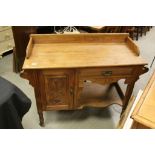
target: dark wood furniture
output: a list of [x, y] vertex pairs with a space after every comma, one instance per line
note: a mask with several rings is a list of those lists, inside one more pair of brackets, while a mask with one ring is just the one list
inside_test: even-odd
[[27, 47], [30, 36], [30, 34], [41, 34], [50, 33], [54, 33], [54, 27], [52, 26], [12, 26], [13, 35], [15, 44], [15, 47], [13, 51], [13, 60], [14, 72], [19, 72], [23, 69], [22, 68], [26, 54], [26, 47]]
[[146, 35], [147, 31], [149, 31], [151, 27], [152, 26], [135, 26], [135, 32], [134, 30], [136, 40], [138, 40], [139, 36], [142, 37], [144, 35]]
[[19, 72], [23, 69], [22, 68], [26, 54], [26, 49], [29, 39], [29, 35], [35, 33], [37, 33], [37, 27], [33, 26], [13, 26], [12, 28], [13, 34], [15, 45], [14, 52], [13, 50], [14, 59], [14, 63], [13, 61], [15, 68], [14, 66], [14, 70], [15, 72]]
[[[123, 112], [126, 108], [129, 100], [135, 83], [139, 78], [139, 76], [148, 70], [144, 67], [147, 63], [139, 56], [139, 49], [129, 37], [128, 34], [97, 34], [87, 33], [85, 34], [66, 34], [56, 35], [52, 34], [44, 35], [31, 35], [27, 48], [27, 52], [25, 61], [23, 67], [23, 72], [21, 76], [28, 79], [33, 87], [34, 87], [37, 104], [38, 112], [40, 120], [40, 125], [44, 127], [43, 111], [52, 110], [69, 110], [78, 109], [82, 108], [86, 106], [92, 106], [103, 107], [108, 106], [113, 103], [107, 103], [108, 98], [100, 98], [100, 101], [95, 102], [95, 99], [89, 98], [83, 94], [85, 88], [85, 84], [92, 84], [96, 83], [104, 85], [105, 84], [113, 84], [116, 88], [119, 93], [122, 100]], [[125, 84], [127, 84], [127, 89], [124, 96], [117, 82], [117, 81], [121, 79], [125, 79]], [[104, 103], [104, 99], [107, 99]]]

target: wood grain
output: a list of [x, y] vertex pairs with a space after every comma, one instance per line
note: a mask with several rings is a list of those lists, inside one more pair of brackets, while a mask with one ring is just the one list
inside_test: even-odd
[[73, 105], [73, 95], [71, 92], [72, 88], [73, 90], [73, 86], [74, 72], [71, 70], [67, 70], [69, 69], [64, 70], [58, 69], [60, 70], [42, 70], [40, 71], [40, 75], [41, 89], [45, 91], [42, 91], [42, 95], [44, 99], [45, 110], [49, 110], [54, 109], [52, 110], [63, 109], [71, 109]]
[[55, 43], [87, 43], [111, 43], [109, 42], [117, 43], [121, 43], [125, 42], [126, 38], [130, 35], [127, 33], [81, 33], [79, 34], [31, 34], [31, 36], [36, 44], [41, 44], [48, 43], [46, 44]]
[[[136, 51], [136, 47], [133, 42], [127, 41], [126, 43], [127, 37], [128, 39], [128, 34], [74, 34], [54, 35], [50, 34], [44, 35], [35, 34], [37, 35], [31, 35], [32, 42], [30, 39], [30, 45], [28, 46], [28, 54], [29, 59], [25, 59], [24, 66], [23, 64], [23, 69], [29, 69], [52, 68], [66, 68], [89, 67], [117, 66], [140, 65], [147, 65], [146, 61], [141, 58], [134, 53], [139, 53]], [[34, 45], [31, 46], [31, 43], [34, 43]], [[33, 46], [33, 48], [29, 48], [29, 47]]]
[[101, 76], [102, 78], [106, 76], [106, 73], [104, 76], [104, 73], [109, 72], [107, 71], [111, 72], [111, 76], [116, 76], [121, 74], [122, 75], [131, 75], [131, 74], [133, 70], [133, 68], [128, 66], [126, 67], [114, 67], [116, 68], [110, 67], [99, 67], [101, 68], [94, 67], [93, 69], [93, 66], [90, 70], [90, 68], [82, 68], [78, 70], [78, 72], [81, 77], [94, 76]]
[[154, 72], [144, 91], [141, 97], [141, 98], [135, 108], [132, 114], [132, 118], [135, 119], [133, 120], [141, 124], [150, 128], [155, 128], [155, 94], [154, 96], [155, 88], [155, 72]]
[[135, 54], [139, 56], [140, 55], [140, 51], [138, 47], [133, 41], [130, 37], [127, 37], [126, 41], [129, 47], [130, 49], [131, 47], [131, 49]]
[[31, 55], [34, 43], [33, 45], [33, 40], [34, 39], [30, 38], [28, 45], [26, 49], [26, 58], [28, 59]]
[[[123, 111], [127, 107], [132, 91], [134, 84], [139, 78], [140, 75], [145, 73], [147, 69], [143, 66], [147, 64], [146, 61], [136, 54], [136, 50], [133, 42], [127, 43], [128, 34], [74, 34], [54, 35], [48, 34], [46, 35], [31, 35], [31, 39], [27, 48], [28, 53], [23, 66], [23, 69], [35, 90], [37, 105], [37, 107], [41, 125], [44, 125], [43, 111], [52, 110], [69, 110], [78, 109], [82, 108], [86, 106], [99, 107], [105, 107], [110, 105], [116, 103], [123, 106]], [[124, 97], [122, 98], [123, 102], [118, 102], [121, 101], [118, 94], [119, 101], [117, 100], [114, 101], [110, 99], [114, 94], [109, 97], [107, 93], [111, 90], [110, 89], [106, 90], [105, 96], [97, 98], [92, 95], [89, 96], [87, 93], [84, 93], [87, 96], [83, 96], [83, 90], [85, 89], [85, 84], [89, 81], [92, 85], [97, 84], [97, 85], [102, 84], [102, 85], [114, 83], [121, 79], [125, 79], [125, 84], [128, 84], [127, 89]], [[123, 96], [120, 90], [117, 88], [116, 90]], [[93, 89], [92, 93], [96, 93], [97, 89]], [[89, 87], [87, 91], [90, 91]]]

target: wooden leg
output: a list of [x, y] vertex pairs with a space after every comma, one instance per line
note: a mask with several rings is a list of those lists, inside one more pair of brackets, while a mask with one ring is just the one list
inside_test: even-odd
[[144, 28], [143, 27], [142, 25], [140, 28], [140, 34], [142, 38]]
[[124, 95], [124, 94], [118, 83], [119, 82], [116, 82], [112, 84], [115, 86], [115, 87], [119, 95], [119, 96], [123, 102], [125, 96]]
[[44, 127], [45, 126], [44, 121], [43, 113], [41, 100], [40, 97], [41, 96], [39, 91], [37, 90], [40, 90], [35, 88], [35, 93], [36, 101], [37, 109], [39, 117], [40, 124], [39, 122], [40, 126]]
[[134, 32], [132, 30], [130, 33], [131, 38], [134, 39]]
[[45, 126], [44, 121], [43, 112], [38, 112], [39, 116], [40, 124], [40, 126], [44, 127]]
[[125, 96], [123, 102], [123, 107], [121, 115], [123, 112], [124, 112], [128, 104], [128, 102], [131, 96], [134, 86], [135, 82], [131, 82], [133, 83], [129, 83], [126, 90]]

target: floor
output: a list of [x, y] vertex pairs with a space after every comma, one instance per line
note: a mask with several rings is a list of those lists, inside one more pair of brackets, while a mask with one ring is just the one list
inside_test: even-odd
[[[1, 76], [10, 81], [20, 88], [31, 100], [32, 101], [32, 105], [29, 111], [24, 117], [22, 123], [23, 123], [23, 127], [27, 129], [36, 129], [43, 128], [47, 129], [54, 128], [59, 129], [57, 128], [64, 129], [64, 128], [71, 129], [112, 129], [116, 128], [120, 117], [121, 108], [119, 105], [115, 104], [104, 109], [92, 108], [86, 108], [82, 110], [70, 111], [56, 111], [44, 112], [45, 123], [45, 127], [40, 127], [39, 125], [39, 121], [36, 106], [36, 102], [35, 100], [33, 87], [31, 85], [30, 86], [28, 81], [21, 78], [20, 78], [19, 74], [14, 73], [12, 67], [12, 54], [10, 54], [0, 59], [0, 76]], [[148, 64], [148, 66], [150, 69], [148, 73], [145, 74], [141, 76], [139, 81], [136, 84], [133, 93], [134, 97], [138, 93], [139, 89], [144, 89], [144, 88], [153, 72], [155, 68], [155, 64], [153, 64], [151, 68], [150, 67], [152, 61], [155, 55], [155, 27], [153, 27], [148, 33], [147, 31], [147, 35], [142, 37], [137, 41], [135, 41], [138, 45], [140, 49], [141, 55], [141, 56], [147, 60]], [[125, 90], [125, 88], [123, 84], [123, 79], [120, 83], [123, 90]]]

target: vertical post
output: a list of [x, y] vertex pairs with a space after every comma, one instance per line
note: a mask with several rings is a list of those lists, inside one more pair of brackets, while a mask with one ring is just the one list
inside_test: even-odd
[[127, 85], [125, 96], [123, 100], [123, 107], [121, 115], [123, 112], [124, 112], [128, 104], [130, 98], [132, 94], [133, 89], [136, 81], [133, 81]]
[[40, 89], [40, 84], [39, 86], [40, 81], [39, 77], [39, 73], [35, 71], [34, 71], [32, 72], [31, 73], [32, 79], [33, 83], [32, 81], [33, 84], [32, 84], [34, 88], [35, 96], [36, 100], [36, 104], [39, 117], [40, 124], [39, 122], [40, 126], [44, 127], [45, 126], [44, 121], [43, 113], [42, 100], [41, 96], [42, 96]]
[[44, 127], [45, 126], [44, 121], [43, 112], [41, 111], [38, 112], [40, 122], [40, 126]]

